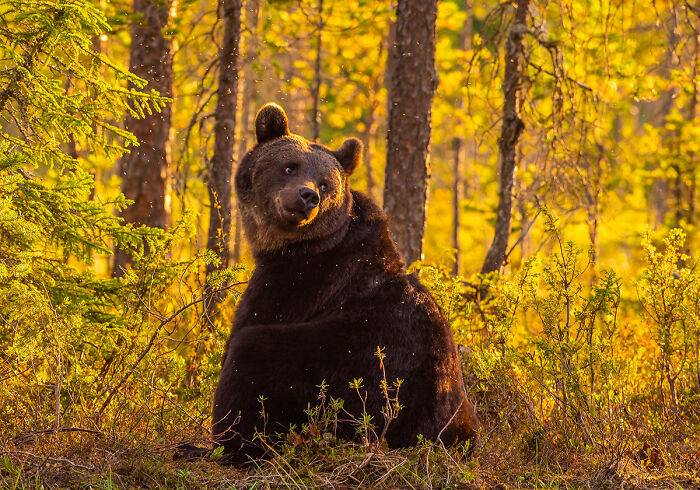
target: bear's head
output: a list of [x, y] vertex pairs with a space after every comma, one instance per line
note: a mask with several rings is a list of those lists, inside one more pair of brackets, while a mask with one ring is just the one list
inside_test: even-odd
[[279, 105], [270, 103], [262, 107], [257, 114], [255, 124], [257, 143], [244, 157], [239, 166], [236, 177], [236, 187], [241, 219], [254, 252], [270, 252], [292, 243], [329, 238], [338, 233], [349, 224], [352, 200], [348, 179], [361, 160], [362, 144], [356, 137], [348, 139], [335, 151], [290, 132], [287, 115]]

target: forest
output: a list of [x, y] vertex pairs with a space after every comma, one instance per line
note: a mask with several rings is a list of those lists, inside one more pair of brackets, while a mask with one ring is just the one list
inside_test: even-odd
[[[700, 488], [700, 202], [700, 1], [689, 0], [0, 0], [0, 488]], [[272, 455], [242, 469], [220, 464], [217, 450], [194, 462], [176, 458], [182, 444], [211, 447], [212, 400], [237, 304], [256, 265], [236, 207], [235, 172], [244, 154], [256, 145], [255, 112], [268, 101], [284, 106], [293, 132], [336, 149], [347, 137], [359, 137], [365, 152], [349, 183], [388, 212], [392, 235], [408, 267], [431, 292], [449, 322], [459, 350], [464, 383], [479, 418], [478, 442], [469, 452], [425, 439], [406, 449], [389, 449], [371, 421], [356, 413], [362, 437], [353, 443], [334, 436], [339, 406], [320, 385], [317, 405], [307, 408], [308, 422], [291, 430], [278, 445], [267, 444]]]

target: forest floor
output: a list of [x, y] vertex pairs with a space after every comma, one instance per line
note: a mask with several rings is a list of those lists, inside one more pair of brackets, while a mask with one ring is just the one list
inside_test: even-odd
[[[43, 434], [6, 444], [0, 451], [0, 488], [293, 488], [700, 488], [700, 446], [689, 446], [682, 458], [671, 457], [657, 448], [645, 447], [633, 452], [593, 451], [587, 454], [548, 454], [544, 447], [541, 454], [528, 454], [516, 442], [501, 440], [479, 448], [471, 459], [456, 451], [449, 451], [437, 444], [423, 444], [411, 449], [392, 451], [381, 448], [340, 442], [324, 438], [295, 445], [287, 443], [273, 459], [258, 462], [246, 470], [225, 466], [210, 460], [184, 461], [174, 459], [174, 444], [147, 445], [111, 440], [100, 434], [76, 432], [54, 434]], [[698, 437], [691, 444], [700, 442]]]

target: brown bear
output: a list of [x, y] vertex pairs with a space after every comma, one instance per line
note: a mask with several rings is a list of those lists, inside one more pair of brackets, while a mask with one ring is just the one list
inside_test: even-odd
[[[458, 355], [451, 330], [435, 301], [414, 275], [407, 275], [402, 260], [389, 234], [386, 216], [368, 197], [351, 189], [347, 180], [361, 160], [362, 146], [358, 139], [348, 139], [335, 151], [290, 133], [286, 113], [276, 104], [265, 105], [256, 116], [257, 145], [244, 156], [235, 177], [239, 211], [257, 265], [239, 304], [223, 360], [223, 366], [214, 401], [213, 435], [228, 462], [241, 463], [264, 454], [254, 438], [256, 432], [283, 433], [308, 421], [305, 409], [316, 404], [321, 382], [328, 386], [328, 395], [344, 400], [344, 412], [361, 418], [363, 411], [371, 416], [377, 433], [384, 432], [389, 448], [415, 445], [419, 435], [448, 444], [473, 441], [476, 421], [474, 408], [466, 396]], [[380, 386], [382, 381], [403, 380], [398, 395], [402, 408], [384, 431], [386, 398]], [[356, 425], [342, 419], [336, 431], [339, 437], [356, 438]], [[362, 377], [364, 402], [348, 383]], [[375, 351], [383, 348], [386, 373], [383, 377]]]

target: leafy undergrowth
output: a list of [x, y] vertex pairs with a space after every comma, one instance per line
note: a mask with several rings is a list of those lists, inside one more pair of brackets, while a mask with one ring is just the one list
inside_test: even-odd
[[[257, 461], [247, 471], [229, 467], [210, 460], [187, 461], [173, 460], [174, 445], [154, 442], [150, 444], [119, 441], [97, 433], [69, 432], [37, 435], [17, 443], [6, 442], [0, 458], [0, 488], [138, 488], [308, 488], [331, 487], [398, 488], [696, 488], [700, 485], [699, 442], [696, 431], [694, 440], [668, 446], [635, 446], [624, 439], [612, 441], [610, 447], [584, 452], [567, 452], [561, 447], [554, 447], [556, 437], [541, 433], [541, 448], [533, 443], [534, 434], [521, 434], [521, 439], [511, 433], [488, 434], [482, 427], [482, 442], [471, 459], [456, 450], [447, 450], [439, 444], [423, 443], [409, 449], [395, 450], [337, 441], [328, 437], [321, 437], [295, 445], [285, 444], [272, 459]], [[504, 418], [499, 425], [509, 425]], [[487, 430], [498, 430], [497, 424]]]
[[[143, 258], [127, 276], [114, 284], [112, 296], [114, 321], [93, 314], [73, 315], [70, 322], [43, 323], [39, 331], [33, 310], [16, 306], [42, 303], [27, 301], [7, 303], [15, 328], [6, 330], [7, 371], [0, 383], [0, 488], [490, 488], [700, 488], [700, 332], [700, 267], [685, 254], [682, 232], [673, 232], [661, 244], [646, 240], [647, 266], [634, 282], [637, 298], [612, 270], [586, 276], [588, 265], [574, 245], [561, 239], [554, 220], [549, 221], [557, 253], [535, 257], [510, 275], [464, 279], [435, 267], [421, 266], [416, 270], [445, 312], [460, 346], [465, 384], [481, 421], [479, 442], [470, 457], [436, 443], [421, 442], [406, 450], [388, 450], [377, 440], [374, 422], [361, 415], [354, 419], [364, 444], [337, 441], [333, 431], [343, 404], [325, 397], [324, 383], [320, 386], [319, 405], [308, 409], [308, 423], [283, 438], [284, 444], [271, 446], [272, 458], [254, 462], [246, 471], [221, 465], [214, 460], [174, 461], [175, 447], [182, 442], [209, 445], [210, 403], [220, 370], [223, 347], [235, 306], [236, 290], [220, 313], [220, 326], [201, 326], [206, 314], [197, 287], [195, 263], [169, 261], [166, 247]], [[230, 287], [243, 286], [245, 277], [241, 269], [221, 277]], [[395, 415], [396, 408], [412, 401], [388, 397], [386, 413]], [[392, 362], [391, 352], [379, 349], [379, 369]]]

